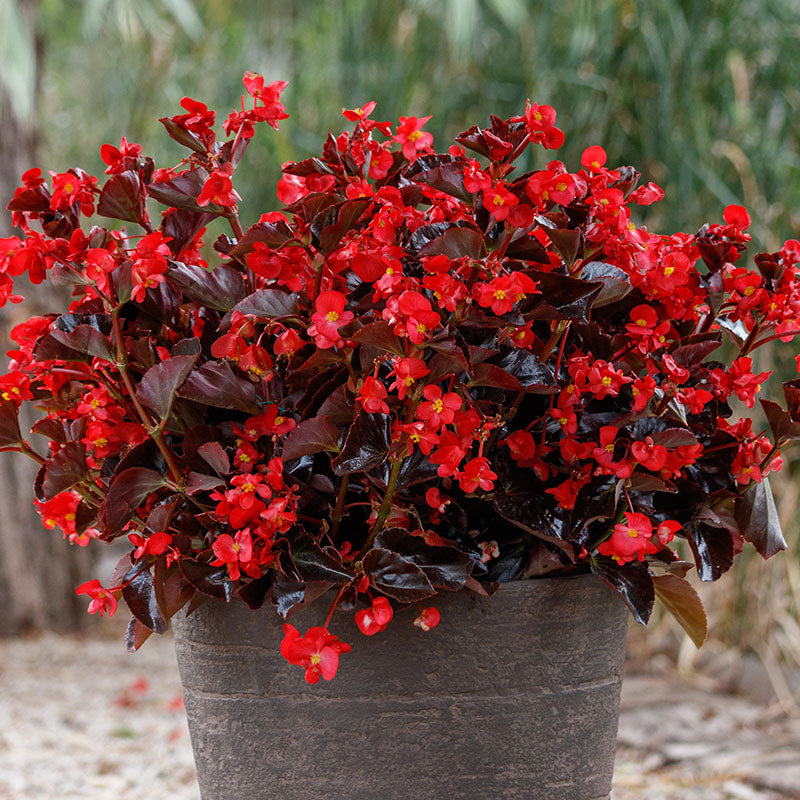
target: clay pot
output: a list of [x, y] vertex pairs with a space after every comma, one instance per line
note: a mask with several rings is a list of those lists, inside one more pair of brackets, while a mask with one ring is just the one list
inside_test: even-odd
[[[279, 653], [283, 622], [271, 606], [255, 612], [240, 603], [206, 603], [189, 616], [175, 619], [175, 639], [203, 800], [372, 800], [436, 800], [516, 798], [528, 800], [606, 800], [610, 793], [628, 612], [621, 600], [599, 579], [590, 575], [506, 583], [489, 599], [464, 591], [434, 599], [441, 613], [441, 625], [425, 634], [411, 624], [417, 608], [398, 611], [386, 631], [369, 638], [358, 632], [351, 615], [336, 613], [329, 629], [353, 646], [352, 652], [342, 655], [337, 676], [330, 683], [305, 684], [302, 668], [289, 665]], [[291, 616], [291, 622], [302, 632], [324, 621], [325, 601]]]

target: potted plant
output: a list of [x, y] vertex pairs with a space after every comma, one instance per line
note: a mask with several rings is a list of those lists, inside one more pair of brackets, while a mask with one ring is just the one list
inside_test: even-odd
[[[74, 168], [46, 179], [31, 169], [8, 206], [25, 236], [0, 240], [0, 294], [12, 302], [14, 276], [72, 287], [68, 306], [14, 327], [10, 371], [1, 378], [0, 444], [41, 464], [34, 490], [45, 525], [60, 528], [73, 544], [129, 538], [131, 548], [108, 579], [81, 584], [91, 613], [114, 613], [121, 597], [133, 613], [126, 637], [131, 651], [177, 619], [179, 654], [204, 797], [411, 796], [601, 798], [609, 793], [627, 611], [644, 624], [658, 596], [699, 646], [706, 635], [705, 614], [685, 576], [693, 561], [702, 580], [718, 579], [748, 541], [766, 558], [785, 547], [766, 475], [781, 466], [780, 449], [800, 434], [799, 382], [784, 384], [788, 409], [761, 399], [769, 431], [733, 411], [742, 403], [751, 409], [765, 379], [750, 359], [754, 349], [798, 334], [800, 243], [755, 257], [755, 270], [742, 265], [750, 219], [739, 205], [694, 234], [657, 235], [635, 224], [635, 209], [664, 195], [631, 167], [609, 168], [602, 147], [589, 146], [575, 172], [556, 159], [516, 176], [515, 163], [529, 146], [554, 151], [563, 141], [552, 107], [528, 103], [521, 115], [470, 128], [445, 152], [435, 152], [423, 117], [401, 117], [397, 125], [373, 120], [374, 103], [343, 112], [352, 130], [326, 139], [320, 156], [284, 165], [277, 195], [284, 205], [243, 229], [232, 178], [259, 121], [276, 127], [287, 115], [279, 98], [285, 84], [246, 73], [243, 105], [224, 120], [222, 141], [214, 134], [215, 113], [187, 97], [181, 114], [160, 120], [188, 154], [176, 167], [159, 169], [131, 142], [103, 146], [104, 180]], [[43, 413], [31, 431], [50, 443], [44, 457], [19, 430], [18, 407], [32, 400]], [[213, 269], [201, 237], [215, 218], [231, 225], [213, 244]], [[124, 228], [87, 223], [93, 216], [122, 221]]]

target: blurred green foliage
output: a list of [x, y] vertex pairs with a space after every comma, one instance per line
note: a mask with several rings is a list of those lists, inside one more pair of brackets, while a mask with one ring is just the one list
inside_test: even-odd
[[[87, 0], [79, 8], [69, 0], [39, 0], [38, 19], [44, 49], [39, 114], [43, 127], [43, 163], [60, 170], [77, 164], [99, 171], [98, 144], [125, 136], [143, 144], [162, 166], [182, 157], [154, 120], [176, 112], [183, 94], [205, 101], [224, 118], [242, 93], [241, 76], [247, 68], [291, 83], [283, 96], [291, 116], [278, 134], [260, 130], [238, 179], [246, 222], [273, 203], [280, 162], [304, 157], [318, 149], [328, 129], [342, 129], [341, 108], [378, 100], [377, 118], [395, 119], [402, 114], [434, 114], [428, 126], [442, 147], [467, 125], [486, 122], [489, 112], [505, 116], [521, 112], [527, 97], [555, 106], [567, 143], [556, 155], [574, 168], [584, 147], [603, 143], [613, 164], [632, 163], [667, 190], [666, 200], [649, 210], [648, 224], [659, 229], [695, 231], [705, 220], [719, 220], [725, 204], [742, 201], [751, 210], [757, 244], [770, 250], [800, 231], [800, 89], [798, 85], [800, 12], [797, 0], [631, 0], [536, 2], [532, 0], [397, 0], [392, 3], [350, 0]], [[533, 166], [541, 166], [555, 154], [537, 150]]]

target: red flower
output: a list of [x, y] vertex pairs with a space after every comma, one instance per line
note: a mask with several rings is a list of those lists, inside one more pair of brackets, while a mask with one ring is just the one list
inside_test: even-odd
[[228, 163], [228, 169], [214, 170], [205, 181], [201, 192], [197, 199], [197, 204], [202, 207], [211, 204], [226, 207], [234, 207], [239, 197], [233, 188], [230, 173], [230, 166]]
[[674, 520], [666, 520], [659, 524], [654, 533], [664, 547], [672, 541], [676, 532], [682, 528], [681, 524]]
[[93, 191], [96, 187], [97, 179], [82, 172], [80, 177], [72, 172], [53, 174], [53, 191], [50, 201], [50, 206], [53, 210], [66, 211], [78, 204], [82, 215], [91, 216], [94, 212], [94, 195]]
[[104, 174], [117, 174], [122, 172], [127, 169], [135, 168], [142, 151], [141, 145], [134, 143], [128, 143], [125, 137], [122, 137], [119, 148], [113, 146], [109, 144], [102, 145], [100, 151], [101, 158], [108, 166]]
[[438, 326], [441, 321], [439, 314], [432, 310], [430, 302], [424, 295], [413, 291], [404, 291], [398, 299], [398, 309], [405, 319], [405, 329], [411, 341], [416, 344], [421, 344], [425, 339], [427, 334]]
[[342, 115], [347, 119], [352, 122], [363, 120], [370, 116], [370, 115], [376, 106], [376, 101], [369, 101], [361, 107], [354, 109], [342, 109]]
[[346, 297], [340, 292], [331, 290], [321, 292], [317, 298], [315, 306], [316, 310], [311, 318], [313, 323], [308, 329], [310, 334], [315, 337], [316, 344], [321, 349], [329, 349], [338, 345], [342, 341], [338, 331], [340, 327], [353, 319], [353, 312], [345, 311]]
[[147, 554], [152, 555], [160, 555], [166, 552], [169, 548], [172, 542], [172, 536], [166, 532], [160, 531], [152, 534], [148, 537], [144, 537], [138, 534], [129, 534], [128, 538], [135, 547], [133, 558], [138, 559]]
[[360, 630], [364, 635], [371, 636], [384, 630], [393, 617], [393, 610], [389, 601], [385, 596], [378, 596], [372, 600], [371, 608], [358, 611], [355, 615], [355, 621]]
[[524, 119], [531, 141], [541, 144], [547, 149], [557, 149], [564, 143], [564, 133], [555, 126], [556, 112], [553, 107], [545, 105], [531, 104], [529, 99], [526, 104]]
[[751, 223], [750, 217], [745, 207], [737, 205], [729, 205], [724, 209], [723, 218], [725, 222], [738, 229], [743, 230], [749, 227]]
[[479, 487], [485, 491], [491, 491], [494, 487], [494, 481], [499, 476], [491, 470], [489, 462], [486, 457], [481, 456], [471, 460], [465, 465], [458, 478], [460, 489], [467, 494], [471, 494]]
[[649, 182], [646, 186], [642, 186], [638, 188], [630, 194], [628, 199], [640, 205], [649, 205], [664, 198], [664, 193], [663, 189], [653, 182]]
[[438, 465], [437, 474], [441, 477], [446, 477], [451, 476], [457, 473], [459, 465], [467, 453], [467, 449], [463, 445], [462, 440], [454, 433], [450, 431], [445, 431], [440, 437], [437, 449], [430, 455], [429, 459], [432, 464]]
[[596, 399], [601, 399], [607, 396], [617, 396], [622, 385], [633, 382], [632, 378], [624, 376], [621, 370], [614, 370], [611, 364], [599, 359], [592, 363], [586, 374], [586, 381], [588, 385], [588, 391], [592, 393]]
[[660, 445], [655, 444], [651, 436], [647, 436], [644, 441], [636, 441], [631, 446], [631, 453], [636, 460], [644, 467], [652, 471], [657, 472], [663, 468], [666, 462], [667, 456], [666, 448]]
[[422, 118], [400, 116], [400, 124], [397, 129], [397, 133], [392, 137], [394, 141], [401, 144], [404, 157], [409, 160], [414, 160], [418, 152], [429, 148], [433, 142], [433, 137], [431, 133], [420, 130], [431, 117], [427, 116]]
[[154, 287], [164, 280], [164, 273], [168, 266], [167, 257], [171, 257], [171, 252], [166, 242], [171, 240], [164, 237], [160, 231], [154, 231], [140, 240], [131, 256], [132, 265], [131, 272], [131, 279], [133, 288], [132, 297], [136, 302], [143, 302], [146, 289]]
[[280, 647], [281, 654], [290, 664], [305, 667], [305, 679], [308, 683], [316, 684], [321, 676], [327, 681], [334, 677], [338, 669], [340, 654], [351, 651], [351, 646], [330, 633], [324, 627], [311, 627], [305, 636], [301, 636], [296, 628], [287, 623], [283, 627], [284, 637]]
[[425, 632], [427, 632], [438, 625], [440, 621], [440, 612], [434, 607], [428, 607], [423, 609], [414, 621], [414, 625], [418, 627]]
[[291, 431], [297, 426], [294, 419], [281, 413], [279, 406], [273, 403], [269, 405], [264, 413], [247, 419], [241, 430], [241, 434], [252, 441], [256, 441], [261, 436], [282, 435]]
[[488, 283], [476, 283], [475, 291], [479, 304], [483, 307], [491, 307], [493, 313], [499, 316], [512, 310], [515, 303], [525, 298], [528, 294], [537, 293], [536, 282], [523, 273], [513, 272], [508, 275], [497, 276]]
[[[301, 176], [294, 175], [289, 173], [284, 173], [279, 180], [277, 184], [277, 196], [280, 201], [286, 205], [290, 205], [296, 202], [303, 197], [309, 194], [310, 190], [306, 188], [305, 179]], [[248, 257], [248, 265], [250, 259]]]
[[184, 129], [201, 135], [204, 141], [210, 136], [212, 142], [214, 133], [210, 130], [214, 123], [215, 119], [215, 111], [209, 110], [205, 104], [188, 97], [183, 97], [180, 102], [181, 107], [185, 109], [188, 113], [181, 115], [177, 115], [171, 118], [175, 124]]
[[358, 398], [361, 405], [364, 410], [369, 413], [378, 413], [389, 414], [390, 410], [385, 400], [388, 395], [386, 388], [381, 381], [374, 377], [366, 377], [359, 392]]
[[429, 385], [424, 388], [423, 392], [426, 402], [421, 403], [416, 413], [417, 418], [425, 422], [430, 429], [437, 430], [443, 425], [447, 425], [453, 422], [456, 411], [460, 410], [462, 403], [461, 398], [455, 393], [448, 393], [443, 395], [441, 388], [437, 385]]
[[628, 478], [632, 473], [634, 464], [626, 460], [614, 461], [615, 441], [619, 429], [613, 426], [602, 426], [599, 431], [599, 446], [593, 449], [592, 454], [599, 466], [602, 474], [614, 474], [619, 478]]
[[523, 430], [518, 430], [508, 435], [506, 442], [509, 448], [509, 452], [512, 458], [521, 466], [526, 466], [534, 459], [536, 452], [536, 447], [534, 437], [529, 431]]
[[595, 145], [587, 148], [583, 151], [581, 158], [581, 163], [587, 170], [595, 172], [600, 171], [605, 164], [607, 159], [606, 151], [600, 146]]
[[482, 563], [487, 563], [494, 558], [497, 558], [500, 554], [499, 546], [496, 540], [491, 540], [489, 541], [483, 541], [478, 543], [478, 547], [481, 552], [480, 561]]
[[633, 411], [641, 411], [646, 407], [653, 395], [657, 385], [655, 379], [648, 375], [643, 378], [634, 380], [632, 387], [632, 391], [634, 399]]
[[503, 181], [498, 181], [493, 187], [484, 193], [483, 204], [490, 214], [494, 216], [497, 221], [502, 221], [507, 218], [511, 209], [519, 203], [519, 199], [511, 192], [507, 190]]
[[558, 422], [565, 434], [575, 434], [577, 430], [577, 416], [571, 407], [565, 408], [554, 407], [550, 412], [550, 416]]
[[290, 328], [283, 332], [276, 339], [273, 348], [276, 355], [284, 355], [290, 358], [303, 344], [303, 340], [295, 330]]
[[389, 386], [390, 390], [397, 390], [399, 399], [404, 400], [407, 392], [417, 379], [429, 374], [430, 372], [422, 359], [413, 357], [399, 358], [394, 362], [392, 371], [389, 374], [395, 376], [395, 381]]
[[[208, 563], [213, 566], [219, 566], [226, 565], [231, 580], [238, 580], [240, 576], [240, 567], [252, 560], [253, 554], [252, 540], [249, 529], [238, 530], [234, 538], [227, 534], [219, 535], [211, 546], [216, 559]], [[255, 578], [261, 574], [257, 571]]]
[[654, 546], [651, 540], [652, 534], [652, 524], [647, 516], [641, 513], [625, 512], [627, 524], [616, 524], [609, 540], [600, 544], [597, 548], [598, 554], [610, 556], [621, 565], [636, 559], [643, 562], [645, 554], [657, 552], [658, 548]]
[[76, 590], [76, 595], [86, 594], [90, 596], [91, 600], [87, 610], [90, 614], [99, 613], [102, 617], [106, 612], [110, 617], [116, 612], [118, 605], [118, 601], [115, 593], [121, 587], [111, 588], [107, 589], [103, 588], [99, 580], [95, 579], [79, 585]]

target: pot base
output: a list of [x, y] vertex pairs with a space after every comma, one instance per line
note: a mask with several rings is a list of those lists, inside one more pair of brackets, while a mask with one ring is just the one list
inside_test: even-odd
[[[242, 604], [205, 603], [190, 616], [176, 618], [176, 643], [203, 800], [306, 800], [322, 798], [369, 800], [528, 798], [535, 800], [607, 800], [610, 792], [628, 611], [613, 591], [593, 575], [505, 583], [491, 599], [463, 591], [433, 599], [442, 616], [440, 626], [425, 634], [411, 625], [417, 608], [397, 612], [387, 631], [370, 638], [361, 635], [351, 615], [335, 614], [330, 630], [354, 646], [352, 652], [341, 657], [338, 673], [332, 682], [306, 685], [301, 668], [289, 665], [279, 653], [283, 622], [270, 607], [253, 613]], [[324, 602], [290, 617], [301, 633], [325, 618]]]

